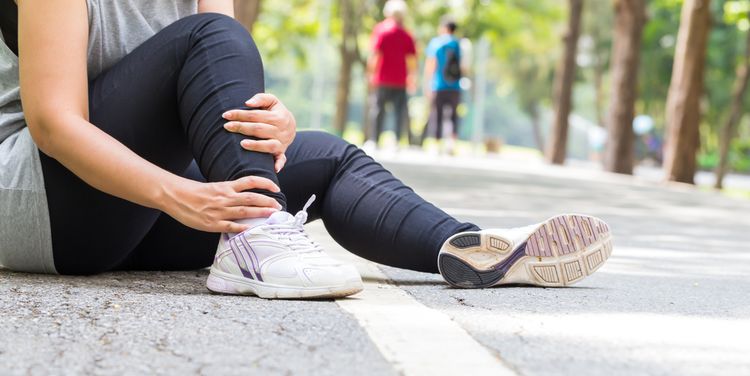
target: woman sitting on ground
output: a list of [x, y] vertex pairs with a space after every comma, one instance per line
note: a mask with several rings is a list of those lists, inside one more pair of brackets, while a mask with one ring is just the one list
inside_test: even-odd
[[[356, 269], [331, 258], [303, 232], [305, 221], [321, 218], [333, 238], [349, 251], [378, 263], [424, 272], [441, 272], [447, 282], [457, 287], [478, 288], [510, 283], [552, 286], [573, 284], [600, 267], [611, 251], [609, 228], [599, 219], [577, 215], [558, 216], [540, 224], [512, 230], [482, 230], [474, 224], [460, 222], [424, 200], [359, 149], [334, 136], [319, 132], [296, 132], [294, 117], [275, 96], [265, 94], [262, 60], [248, 32], [233, 19], [232, 0], [108, 1], [18, 0], [18, 44], [14, 25], [3, 24], [4, 43], [0, 43], [0, 218], [0, 264], [15, 271], [85, 275], [117, 270], [185, 270], [211, 267], [207, 285], [211, 291], [233, 294], [252, 294], [267, 298], [328, 297], [347, 296], [363, 289]], [[6, 6], [16, 6], [9, 0], [0, 0]]]

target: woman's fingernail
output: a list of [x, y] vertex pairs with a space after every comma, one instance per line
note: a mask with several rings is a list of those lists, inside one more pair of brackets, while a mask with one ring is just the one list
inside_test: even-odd
[[228, 119], [231, 117], [231, 112], [228, 111], [228, 112], [223, 113], [222, 116], [223, 118]]
[[226, 130], [230, 130], [230, 131], [235, 129], [235, 125], [232, 123], [226, 123], [225, 122], [224, 127]]
[[249, 106], [254, 106], [258, 104], [256, 100], [255, 99], [251, 99], [247, 101], [246, 100], [246, 104]]

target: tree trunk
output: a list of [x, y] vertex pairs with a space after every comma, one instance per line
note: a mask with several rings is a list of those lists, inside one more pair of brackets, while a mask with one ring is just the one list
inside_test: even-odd
[[670, 86], [667, 100], [666, 115], [668, 133], [666, 143], [664, 169], [668, 180], [693, 184], [696, 167], [696, 156], [699, 145], [700, 101], [703, 91], [703, 83], [706, 48], [711, 19], [709, 6], [711, 0], [686, 0], [683, 4]]
[[557, 71], [555, 81], [555, 117], [547, 152], [547, 160], [554, 164], [563, 164], [565, 160], [568, 134], [568, 119], [572, 105], [572, 90], [575, 77], [577, 45], [580, 29], [583, 0], [568, 0], [570, 11], [568, 22], [568, 28], [563, 39], [565, 47], [564, 56], [560, 61]]
[[360, 61], [360, 54], [357, 41], [359, 32], [357, 19], [360, 19], [358, 10], [359, 4], [354, 0], [339, 0], [339, 9], [342, 22], [342, 29], [341, 42], [339, 46], [340, 59], [339, 80], [337, 85], [336, 110], [334, 121], [334, 128], [338, 135], [343, 135], [348, 120], [349, 112], [349, 101], [351, 90], [352, 71], [354, 64]]
[[744, 97], [747, 89], [750, 76], [750, 32], [747, 32], [744, 60], [738, 65], [737, 69], [736, 78], [733, 87], [732, 102], [731, 100], [730, 114], [725, 123], [722, 130], [719, 148], [719, 161], [715, 172], [716, 176], [715, 188], [720, 189], [723, 187], [723, 179], [727, 171], [728, 159], [729, 151], [732, 139], [735, 137], [737, 127], [743, 115], [743, 107]]
[[597, 124], [603, 127], [606, 127], [606, 123], [604, 113], [605, 112], [604, 105], [605, 99], [603, 86], [605, 69], [604, 64], [599, 57], [598, 59], [594, 68], [594, 81], [595, 109]]
[[539, 151], [543, 153], [544, 151], [544, 143], [541, 126], [541, 115], [539, 109], [538, 103], [534, 103], [529, 106], [527, 112], [531, 119], [532, 129], [535, 143]]
[[234, 4], [235, 18], [252, 34], [253, 27], [259, 16], [261, 11], [261, 0], [234, 0]]
[[614, 39], [612, 51], [612, 92], [609, 116], [606, 122], [608, 131], [607, 141], [604, 159], [604, 166], [607, 171], [625, 174], [632, 174], [634, 157], [634, 140], [633, 123], [637, 93], [637, 83], [642, 33], [646, 18], [645, 9], [645, 0], [615, 0], [615, 22]]

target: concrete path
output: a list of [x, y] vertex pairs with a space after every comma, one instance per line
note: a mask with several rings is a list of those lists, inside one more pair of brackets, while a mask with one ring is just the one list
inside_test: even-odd
[[487, 227], [517, 226], [539, 221], [556, 213], [573, 211], [599, 216], [609, 222], [616, 236], [613, 256], [597, 274], [570, 288], [511, 287], [480, 290], [451, 290], [437, 276], [377, 266], [344, 252], [327, 236], [320, 222], [308, 225], [312, 234], [339, 256], [355, 261], [367, 279], [367, 291], [353, 298], [340, 301], [274, 301], [208, 294], [203, 285], [207, 272], [169, 273], [113, 273], [91, 278], [26, 275], [0, 270], [0, 375], [73, 374], [237, 374], [388, 375], [457, 374], [578, 375], [735, 375], [750, 373], [750, 203], [680, 186], [667, 187], [581, 169], [566, 169], [483, 160], [432, 159], [406, 154], [381, 157], [390, 169], [420, 193], [457, 217]]

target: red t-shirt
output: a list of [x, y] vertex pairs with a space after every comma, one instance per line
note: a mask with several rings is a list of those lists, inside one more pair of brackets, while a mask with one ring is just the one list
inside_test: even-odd
[[371, 81], [374, 85], [405, 88], [407, 85], [407, 65], [406, 60], [408, 56], [416, 55], [415, 43], [413, 37], [402, 27], [392, 20], [387, 19], [375, 26], [371, 37], [372, 47], [374, 52], [380, 53], [380, 57], [375, 68]]

